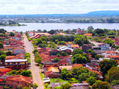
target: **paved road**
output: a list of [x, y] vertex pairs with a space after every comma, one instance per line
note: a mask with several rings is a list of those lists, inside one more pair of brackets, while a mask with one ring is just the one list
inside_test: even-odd
[[40, 73], [40, 69], [37, 65], [36, 67], [36, 63], [34, 61], [34, 54], [31, 52], [35, 49], [34, 48], [31, 42], [29, 42], [25, 34], [23, 35], [24, 37], [24, 44], [26, 52], [30, 53], [31, 55], [31, 64], [29, 69], [31, 70], [33, 79], [33, 83], [35, 83], [39, 86], [38, 87], [37, 89], [44, 89], [43, 81], [41, 80]]

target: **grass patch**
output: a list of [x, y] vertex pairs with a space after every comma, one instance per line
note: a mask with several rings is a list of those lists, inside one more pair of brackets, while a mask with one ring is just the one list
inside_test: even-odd
[[63, 82], [67, 83], [68, 81], [58, 78], [50, 78], [50, 83], [57, 83], [55, 82], [63, 83]]
[[45, 78], [44, 74], [42, 73], [40, 73], [40, 76], [43, 81], [43, 78]]

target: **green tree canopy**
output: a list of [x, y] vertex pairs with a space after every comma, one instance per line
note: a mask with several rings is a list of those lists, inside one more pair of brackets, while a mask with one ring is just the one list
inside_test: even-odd
[[110, 60], [105, 59], [103, 60], [99, 63], [100, 69], [104, 77], [105, 75], [110, 68], [118, 66], [117, 65], [117, 64], [115, 60], [110, 59]]
[[114, 45], [114, 40], [109, 39], [105, 39], [104, 42], [105, 43], [110, 45], [110, 46]]
[[110, 89], [110, 87], [108, 83], [106, 82], [100, 81], [98, 81], [94, 83], [92, 87], [92, 89]]
[[109, 69], [106, 75], [106, 77], [105, 77], [107, 81], [112, 82], [114, 80], [119, 80], [119, 67], [113, 67]]
[[83, 51], [80, 49], [74, 49], [72, 53], [72, 55], [79, 54], [83, 54]]
[[87, 83], [89, 83], [91, 85], [92, 85], [96, 82], [96, 78], [94, 77], [89, 77], [88, 79], [87, 77], [87, 81], [86, 79]]
[[75, 63], [81, 64], [89, 62], [90, 61], [86, 58], [87, 57], [82, 54], [75, 54], [72, 59], [72, 62]]
[[10, 32], [9, 36], [15, 36], [15, 34], [11, 32]]
[[75, 37], [74, 42], [80, 46], [82, 46], [84, 44], [88, 44], [89, 42], [86, 36], [82, 35], [75, 35]]

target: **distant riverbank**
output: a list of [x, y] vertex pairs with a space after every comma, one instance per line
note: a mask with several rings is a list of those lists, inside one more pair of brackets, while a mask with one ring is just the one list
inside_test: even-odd
[[96, 30], [96, 28], [100, 28], [105, 29], [103, 28], [108, 29], [113, 29], [111, 30], [115, 29], [119, 29], [119, 23], [19, 23], [21, 24], [25, 24], [25, 26], [0, 26], [0, 28], [4, 28], [6, 30], [10, 31], [14, 30], [19, 31], [23, 31], [23, 32], [31, 30], [39, 30], [37, 29], [43, 30], [47, 30], [47, 31], [52, 29], [56, 30], [54, 29], [61, 29], [65, 30], [70, 29], [68, 30], [72, 29], [76, 29], [79, 28], [87, 30], [88, 27], [91, 26], [93, 26]]
[[24, 24], [9, 24], [11, 25], [7, 24], [2, 24], [4, 25], [0, 25], [1, 26], [28, 26]]

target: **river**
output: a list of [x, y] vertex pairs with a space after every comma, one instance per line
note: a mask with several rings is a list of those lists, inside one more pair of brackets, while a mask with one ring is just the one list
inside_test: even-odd
[[25, 24], [28, 26], [0, 26], [0, 28], [3, 28], [8, 31], [16, 30], [17, 31], [24, 31], [22, 32], [33, 30], [38, 30], [39, 29], [44, 30], [44, 29], [48, 31], [48, 30], [55, 29], [61, 29], [65, 30], [70, 29], [75, 29], [79, 28], [84, 29], [86, 30], [89, 26], [93, 26], [95, 28], [100, 28], [105, 29], [103, 28], [110, 29], [119, 29], [119, 23], [111, 23], [113, 24], [109, 23], [22, 23], [20, 24]]

